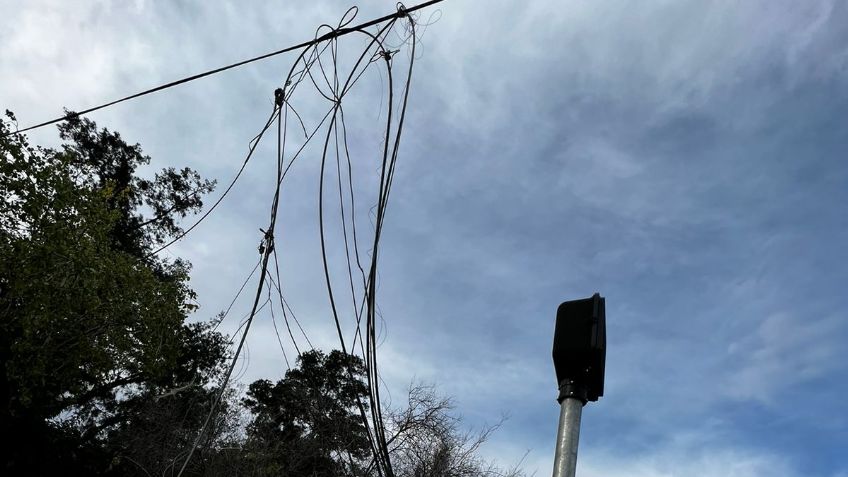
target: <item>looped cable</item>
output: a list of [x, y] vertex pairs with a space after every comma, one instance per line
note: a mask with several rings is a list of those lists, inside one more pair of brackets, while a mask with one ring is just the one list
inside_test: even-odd
[[341, 30], [341, 29], [346, 27], [351, 24], [358, 14], [359, 10], [357, 6], [351, 6], [345, 13], [342, 17], [338, 25], [337, 30]]

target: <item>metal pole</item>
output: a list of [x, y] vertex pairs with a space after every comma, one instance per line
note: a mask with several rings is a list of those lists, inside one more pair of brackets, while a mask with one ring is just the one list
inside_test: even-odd
[[575, 477], [577, 460], [578, 443], [582, 410], [584, 403], [582, 400], [572, 397], [565, 397], [561, 402], [561, 407], [553, 473], [553, 477]]

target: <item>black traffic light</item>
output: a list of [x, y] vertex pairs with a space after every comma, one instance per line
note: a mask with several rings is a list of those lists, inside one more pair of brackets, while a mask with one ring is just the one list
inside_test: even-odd
[[558, 307], [554, 337], [553, 354], [554, 365], [560, 390], [559, 401], [567, 397], [575, 397], [584, 401], [597, 401], [603, 394], [606, 344], [605, 321], [605, 299], [596, 292], [592, 297], [564, 302]]

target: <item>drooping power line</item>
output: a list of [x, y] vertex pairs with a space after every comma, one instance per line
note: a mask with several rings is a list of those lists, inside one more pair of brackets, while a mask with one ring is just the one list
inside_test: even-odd
[[400, 18], [414, 11], [442, 2], [444, 0], [430, 0], [412, 7], [405, 8], [379, 18], [371, 20], [355, 26], [333, 29], [327, 33], [305, 42], [234, 63], [173, 81], [81, 111], [75, 112], [14, 131], [7, 132], [3, 137], [22, 133], [83, 115], [121, 103], [212, 75], [258, 61], [296, 50], [306, 48], [328, 40], [333, 39], [394, 19]]
[[[346, 354], [354, 349], [346, 346], [331, 284], [324, 232], [324, 181], [331, 139], [335, 139], [336, 166], [342, 174], [339, 154], [343, 149], [350, 175], [350, 162], [342, 104], [342, 100], [371, 64], [384, 64], [388, 77], [388, 97], [384, 141], [380, 158], [381, 165], [376, 220], [368, 276], [359, 260], [358, 248], [354, 239], [354, 256], [362, 273], [363, 296], [359, 305], [365, 309], [365, 333], [358, 332], [363, 311], [355, 311], [357, 331], [365, 360], [369, 393], [367, 407], [357, 396], [357, 404], [374, 458], [368, 468], [374, 468], [380, 477], [394, 477], [381, 409], [377, 367], [376, 324], [376, 283], [378, 247], [396, 160], [410, 86], [416, 39], [414, 21], [408, 14], [409, 10], [399, 6], [397, 14], [387, 17], [390, 21], [375, 35], [363, 30], [357, 30], [372, 39], [344, 81], [340, 81], [336, 55], [337, 35], [322, 35], [329, 44], [332, 57], [331, 80], [321, 60], [321, 50], [317, 43], [304, 50], [287, 75], [283, 87], [275, 91], [275, 107], [269, 120], [251, 144], [251, 152], [273, 121], [277, 123], [277, 160], [276, 189], [271, 205], [270, 222], [263, 235], [260, 247], [259, 281], [251, 310], [243, 323], [244, 328], [229, 366], [210, 409], [179, 470], [178, 477], [183, 474], [196, 450], [200, 447], [219, 408], [224, 393], [246, 341], [251, 325], [259, 311], [268, 303], [273, 311], [271, 286], [265, 286], [267, 279], [278, 291], [281, 309], [285, 312], [287, 304], [283, 297], [277, 260], [275, 231], [282, 183], [292, 165], [316, 133], [327, 123], [327, 133], [322, 147], [318, 214], [323, 264], [329, 298], [342, 352]], [[306, 139], [285, 164], [286, 111], [293, 109], [289, 100], [294, 89], [306, 76], [322, 95], [332, 105], [311, 133], [307, 133], [302, 120], [298, 117]], [[394, 125], [392, 112], [395, 108], [393, 98], [392, 54], [397, 52], [384, 48], [385, 37], [399, 18], [408, 18], [412, 53], [401, 96], [400, 112]], [[346, 253], [349, 284], [354, 285], [351, 273], [351, 253]], [[345, 203], [339, 182], [341, 216], [345, 222]], [[275, 281], [269, 269], [270, 254], [274, 254]], [[317, 65], [322, 76], [317, 82], [311, 70]], [[329, 89], [329, 94], [324, 94], [319, 85], [322, 78]], [[346, 15], [337, 30], [346, 29], [352, 18], [345, 23]], [[348, 216], [355, 234], [354, 210]], [[353, 186], [349, 182], [351, 210], [353, 208]], [[352, 290], [353, 308], [357, 308], [356, 293]], [[260, 306], [261, 297], [267, 293], [269, 299]], [[289, 327], [289, 334], [296, 349], [294, 337]], [[305, 56], [312, 48], [316, 56]], [[302, 60], [304, 69], [295, 72]], [[343, 128], [340, 138], [337, 127]], [[370, 419], [365, 415], [368, 410], [371, 415]], [[345, 238], [346, 252], [349, 244]], [[282, 340], [277, 336], [282, 350]]]

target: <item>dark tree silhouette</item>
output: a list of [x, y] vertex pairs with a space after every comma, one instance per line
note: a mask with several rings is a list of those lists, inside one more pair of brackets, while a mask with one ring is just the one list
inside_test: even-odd
[[14, 124], [15, 117], [10, 111], [0, 127], [0, 288], [0, 426], [11, 439], [1, 448], [3, 475], [47, 475], [117, 471], [123, 464], [116, 458], [114, 436], [140, 423], [133, 421], [156, 397], [180, 387], [187, 392], [171, 394], [181, 399], [211, 383], [225, 354], [224, 339], [202, 326], [184, 323], [194, 308], [194, 293], [188, 286], [189, 264], [181, 260], [167, 261], [149, 255], [151, 248], [180, 232], [177, 220], [202, 208], [202, 196], [214, 186], [189, 169], [166, 169], [148, 180], [137, 177], [137, 168], [149, 162], [139, 145], [128, 145], [118, 133], [100, 129], [90, 120], [75, 118], [59, 126], [64, 145], [58, 149], [34, 147], [21, 135], [4, 136]]
[[361, 358], [334, 351], [327, 355], [315, 350], [302, 354], [298, 359], [299, 366], [288, 371], [283, 379], [274, 384], [266, 380], [260, 380], [251, 384], [243, 402], [254, 418], [247, 428], [246, 450], [256, 459], [257, 475], [294, 475], [339, 476], [357, 472], [370, 451], [367, 434], [357, 409], [357, 400], [365, 401], [368, 390], [363, 382], [364, 368]]

